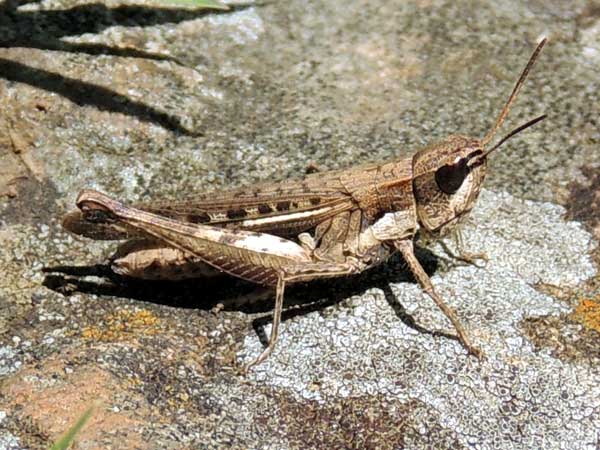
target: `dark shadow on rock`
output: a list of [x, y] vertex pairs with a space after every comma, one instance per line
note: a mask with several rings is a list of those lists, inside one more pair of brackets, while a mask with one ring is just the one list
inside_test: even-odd
[[[386, 299], [394, 311], [397, 317], [407, 326], [423, 334], [428, 334], [433, 336], [442, 337], [459, 341], [456, 335], [443, 332], [436, 330], [430, 330], [418, 324], [415, 320], [406, 310], [402, 304], [398, 302], [388, 283], [378, 286], [383, 292]], [[416, 257], [417, 256], [428, 276], [432, 276], [440, 266], [440, 257], [435, 255], [427, 249], [415, 246]], [[430, 308], [437, 308], [434, 302], [423, 292], [423, 301], [429, 302]], [[416, 283], [416, 280], [411, 273], [407, 272], [408, 280]]]
[[[421, 333], [458, 340], [457, 336], [435, 330], [430, 330], [419, 325], [398, 300], [390, 288], [390, 283], [407, 282], [417, 282], [409, 272], [406, 264], [400, 255], [395, 254], [386, 264], [373, 268], [358, 275], [343, 278], [319, 280], [308, 283], [304, 283], [286, 288], [285, 308], [282, 314], [282, 321], [323, 309], [338, 303], [346, 298], [355, 295], [361, 295], [366, 289], [377, 288], [382, 290], [386, 299], [399, 319], [406, 325]], [[438, 257], [427, 249], [415, 247], [416, 253], [427, 274], [431, 276], [435, 273], [439, 265]], [[253, 320], [253, 327], [265, 348], [268, 343], [268, 337], [264, 331], [264, 327], [272, 322], [272, 316], [268, 315]], [[270, 302], [274, 302], [273, 294]], [[431, 307], [436, 308], [432, 301]]]
[[107, 88], [60, 75], [46, 70], [34, 68], [11, 60], [0, 58], [0, 77], [9, 80], [27, 84], [34, 87], [57, 93], [81, 106], [87, 105], [96, 107], [100, 110], [120, 113], [136, 117], [140, 120], [159, 124], [167, 129], [189, 135], [199, 135], [188, 130], [180, 124], [177, 118], [139, 102], [130, 100], [125, 96], [117, 93]]
[[[88, 43], [70, 43], [60, 39], [67, 36], [75, 36], [87, 33], [98, 33], [109, 27], [116, 26], [148, 26], [167, 23], [174, 23], [194, 19], [208, 15], [226, 14], [253, 6], [249, 5], [230, 6], [229, 10], [213, 10], [209, 9], [193, 10], [178, 8], [167, 8], [127, 5], [111, 8], [99, 3], [79, 5], [69, 9], [40, 11], [17, 11], [19, 5], [36, 2], [30, 1], [9, 0], [0, 5], [0, 47], [17, 47], [85, 53], [95, 55], [104, 54], [117, 56], [179, 61], [172, 57], [146, 52], [140, 49], [112, 47], [104, 44]], [[8, 59], [0, 59], [0, 77], [13, 81], [19, 82], [62, 95], [78, 105], [88, 105], [96, 107], [101, 110], [120, 113], [136, 117], [143, 121], [156, 123], [167, 129], [187, 135], [197, 136], [202, 134], [185, 129], [177, 118], [142, 103], [130, 100], [125, 96], [106, 88], [41, 69], [31, 67], [19, 62]]]
[[87, 33], [99, 33], [107, 28], [115, 26], [135, 26], [139, 27], [170, 23], [176, 23], [211, 15], [227, 14], [248, 8], [254, 5], [230, 5], [228, 10], [171, 8], [136, 5], [123, 5], [111, 8], [101, 3], [78, 5], [68, 9], [33, 11], [18, 11], [17, 7], [29, 3], [37, 3], [37, 1], [28, 1], [10, 0], [0, 4], [0, 47], [21, 47], [84, 53], [147, 58], [161, 60], [174, 60], [169, 56], [152, 53], [137, 49], [112, 47], [104, 44], [86, 44], [64, 42], [60, 38], [68, 36], [76, 36]]
[[[427, 334], [438, 337], [442, 337], [459, 341], [458, 336], [437, 330], [430, 330], [418, 324], [415, 320], [406, 310], [402, 304], [398, 302], [389, 285], [386, 285], [381, 287], [388, 302], [392, 307], [397, 317], [406, 325], [422, 334]], [[431, 308], [437, 308], [437, 306], [431, 300]], [[423, 299], [427, 301], [427, 298]]]
[[[132, 299], [166, 306], [208, 310], [213, 308], [219, 303], [232, 305], [247, 292], [250, 293], [258, 287], [254, 284], [235, 279], [221, 277], [176, 281], [161, 281], [143, 280], [120, 276], [112, 271], [109, 265], [100, 264], [89, 266], [59, 266], [44, 268], [43, 271], [51, 274], [46, 275], [43, 285], [64, 295], [71, 295], [77, 293], [82, 293], [103, 296], [115, 297], [114, 301], [123, 298]], [[235, 309], [234, 305], [226, 309]]]
[[[42, 285], [65, 295], [80, 293], [134, 299], [174, 307], [209, 310], [221, 304], [224, 311], [238, 311], [250, 314], [260, 313], [265, 315], [254, 319], [252, 325], [265, 346], [269, 338], [264, 334], [264, 326], [271, 323], [274, 304], [274, 290], [228, 276], [180, 281], [157, 281], [139, 280], [117, 275], [106, 265], [88, 266], [56, 266], [43, 269], [46, 273], [55, 273], [61, 275], [47, 275]], [[399, 255], [394, 255], [388, 262], [357, 275], [339, 278], [316, 280], [311, 282], [295, 284], [286, 287], [283, 321], [332, 306], [351, 296], [363, 294], [366, 289], [381, 288], [400, 320], [417, 331], [454, 339], [456, 337], [420, 327], [398, 302], [389, 287], [389, 283], [414, 282], [412, 276], [406, 271], [404, 262]], [[427, 250], [417, 248], [417, 255], [429, 276], [438, 269], [437, 257]], [[82, 278], [92, 276], [92, 280]]]

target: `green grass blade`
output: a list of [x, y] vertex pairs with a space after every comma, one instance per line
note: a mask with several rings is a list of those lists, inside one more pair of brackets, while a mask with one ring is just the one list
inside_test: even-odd
[[88, 408], [84, 413], [70, 429], [57, 441], [53, 444], [50, 450], [66, 450], [71, 444], [75, 438], [75, 437], [91, 417], [95, 406], [91, 406], [93, 407]]

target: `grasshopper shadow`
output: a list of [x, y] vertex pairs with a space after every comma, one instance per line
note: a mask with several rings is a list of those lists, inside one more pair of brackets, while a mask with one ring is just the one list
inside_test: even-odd
[[[273, 320], [271, 314], [274, 304], [274, 290], [228, 276], [180, 281], [158, 281], [138, 280], [117, 275], [105, 264], [86, 266], [57, 266], [42, 269], [47, 273], [42, 285], [64, 295], [83, 293], [105, 297], [132, 299], [172, 307], [209, 310], [217, 307], [225, 311], [236, 311], [260, 316], [252, 320], [252, 325], [262, 343], [266, 346], [268, 339], [263, 328]], [[453, 335], [432, 331], [420, 326], [398, 301], [390, 288], [389, 283], [406, 282], [416, 282], [407, 270], [402, 257], [396, 254], [386, 263], [354, 276], [319, 280], [291, 285], [287, 288], [282, 321], [305, 315], [339, 303], [351, 296], [363, 294], [366, 289], [380, 288], [399, 319], [408, 326], [422, 333], [456, 339]], [[439, 261], [435, 255], [426, 249], [417, 248], [417, 256], [430, 277], [438, 269]]]
[[[368, 289], [377, 288], [382, 290], [386, 300], [392, 308], [398, 319], [408, 326], [423, 334], [427, 334], [458, 340], [454, 335], [435, 330], [430, 330], [419, 325], [398, 300], [390, 287], [390, 283], [413, 283], [417, 282], [408, 270], [405, 262], [399, 254], [395, 254], [386, 263], [356, 275], [331, 279], [323, 279], [286, 287], [286, 293], [282, 322], [300, 316], [325, 309], [341, 302], [349, 297], [362, 294]], [[428, 275], [432, 276], [439, 268], [439, 258], [427, 249], [415, 247], [417, 257]], [[253, 320], [252, 325], [262, 344], [266, 347], [269, 339], [265, 331], [265, 325], [269, 325], [272, 320], [272, 315], [268, 314]], [[274, 294], [272, 290], [269, 302], [269, 311], [273, 309]]]

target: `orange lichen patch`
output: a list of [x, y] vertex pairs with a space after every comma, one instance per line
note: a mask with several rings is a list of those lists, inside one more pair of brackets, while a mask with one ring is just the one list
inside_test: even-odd
[[573, 318], [584, 325], [587, 328], [600, 332], [600, 296], [594, 299], [582, 299], [573, 314]]
[[[22, 442], [28, 442], [30, 437], [24, 424], [28, 424], [48, 439], [47, 448], [51, 442], [57, 439], [78, 420], [86, 409], [95, 404], [93, 415], [76, 438], [76, 447], [91, 450], [107, 449], [106, 443], [111, 442], [116, 445], [112, 448], [129, 449], [143, 448], [142, 429], [146, 419], [139, 419], [149, 414], [143, 398], [138, 394], [126, 390], [112, 374], [96, 367], [86, 366], [73, 366], [69, 364], [70, 356], [68, 352], [50, 359], [38, 366], [26, 367], [1, 384], [0, 392], [8, 417], [13, 419], [18, 426], [16, 431]], [[123, 398], [136, 404], [136, 418], [118, 408]]]
[[84, 339], [96, 341], [117, 341], [127, 339], [133, 336], [148, 335], [155, 335], [159, 330], [160, 319], [150, 311], [146, 310], [137, 310], [133, 311], [127, 310], [119, 310], [116, 312], [108, 315], [101, 325], [97, 325], [86, 327], [82, 330], [81, 335]]

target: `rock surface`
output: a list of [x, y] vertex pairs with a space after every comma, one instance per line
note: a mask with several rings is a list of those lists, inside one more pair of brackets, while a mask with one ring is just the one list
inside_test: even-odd
[[[598, 275], [600, 228], [600, 94], [600, 6], [593, 2], [453, 2], [433, 0], [398, 2], [272, 2], [236, 6], [227, 12], [209, 12], [168, 5], [50, 0], [34, 3], [8, 1], [0, 7], [0, 96], [2, 100], [0, 151], [0, 449], [45, 449], [93, 403], [96, 411], [75, 445], [80, 449], [317, 448], [493, 448], [598, 449], [600, 444], [600, 279]], [[357, 277], [290, 288], [280, 341], [274, 355], [245, 379], [236, 374], [241, 364], [259, 353], [268, 333], [272, 298], [249, 284], [225, 280], [160, 283], [127, 281], [112, 275], [104, 265], [116, 245], [73, 237], [60, 229], [60, 216], [73, 207], [77, 192], [85, 186], [111, 193], [130, 202], [186, 195], [302, 174], [310, 163], [329, 170], [369, 161], [408, 156], [421, 146], [455, 132], [481, 137], [492, 124], [537, 40], [544, 34], [550, 39], [511, 113], [503, 133], [544, 112], [550, 117], [505, 145], [492, 159], [486, 186], [464, 234], [468, 250], [487, 252], [490, 261], [481, 268], [459, 263], [438, 244], [419, 254], [438, 289], [488, 356], [480, 361], [466, 355], [440, 312], [403, 270], [399, 258]]]

